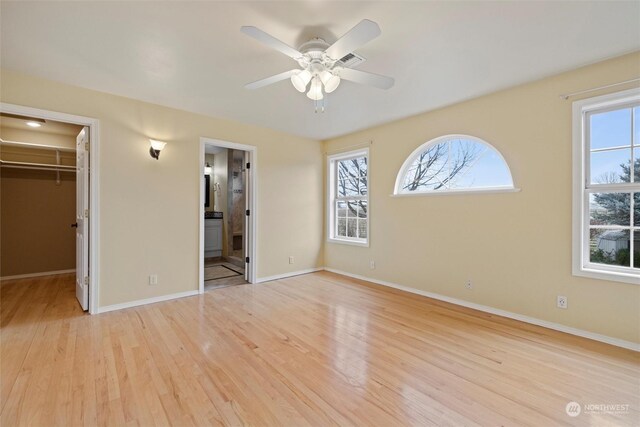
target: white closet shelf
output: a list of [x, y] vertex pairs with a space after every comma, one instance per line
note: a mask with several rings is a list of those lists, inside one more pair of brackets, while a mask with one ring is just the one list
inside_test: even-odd
[[54, 150], [64, 152], [74, 152], [77, 150], [74, 148], [62, 147], [53, 145], [32, 143], [26, 142], [5, 140], [0, 137], [0, 145], [13, 146], [27, 148], [39, 149], [48, 150]]

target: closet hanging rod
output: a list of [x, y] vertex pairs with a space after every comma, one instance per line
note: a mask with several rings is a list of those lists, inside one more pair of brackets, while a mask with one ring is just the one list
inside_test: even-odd
[[66, 152], [75, 152], [76, 150], [75, 148], [61, 147], [52, 145], [44, 144], [31, 143], [18, 141], [11, 141], [0, 138], [0, 144], [8, 146], [15, 146], [27, 148], [41, 149], [52, 150], [56, 150]]
[[69, 170], [73, 171], [77, 168], [74, 166], [61, 165], [41, 163], [21, 162], [12, 161], [0, 160], [0, 165], [5, 166], [11, 166], [34, 167], [38, 167], [43, 169], [52, 170]]
[[28, 166], [10, 165], [9, 165], [4, 164], [0, 165], [1, 168], [16, 169], [38, 170], [47, 171], [59, 172], [63, 172], [76, 173], [76, 170], [51, 168], [39, 167]]

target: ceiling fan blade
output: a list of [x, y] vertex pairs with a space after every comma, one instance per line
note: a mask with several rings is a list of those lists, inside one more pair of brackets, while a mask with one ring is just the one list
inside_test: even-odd
[[390, 89], [394, 84], [394, 79], [390, 77], [347, 68], [343, 68], [338, 71], [338, 76], [342, 79], [382, 89]]
[[337, 61], [380, 35], [381, 31], [377, 23], [374, 22], [367, 19], [364, 19], [345, 34], [328, 48], [324, 52], [331, 58]]
[[289, 78], [296, 73], [301, 71], [297, 69], [294, 69], [259, 80], [245, 85], [245, 89], [257, 89]]
[[294, 59], [297, 59], [303, 56], [302, 53], [263, 31], [255, 27], [251, 26], [241, 26], [241, 32], [278, 51]]

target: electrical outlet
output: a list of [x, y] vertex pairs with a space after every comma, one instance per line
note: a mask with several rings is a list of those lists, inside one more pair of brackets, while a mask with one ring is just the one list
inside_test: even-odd
[[149, 285], [157, 285], [158, 283], [158, 276], [155, 274], [149, 276]]
[[289, 256], [289, 264], [294, 264], [294, 258], [293, 256]]
[[473, 289], [473, 285], [471, 281], [472, 280], [468, 280], [465, 284], [465, 288], [469, 290], [472, 290]]
[[557, 298], [557, 307], [563, 309], [567, 309], [568, 307], [568, 300], [566, 296], [562, 296], [558, 295]]
[[371, 269], [375, 269], [375, 262], [374, 260], [370, 260], [369, 264], [370, 268]]

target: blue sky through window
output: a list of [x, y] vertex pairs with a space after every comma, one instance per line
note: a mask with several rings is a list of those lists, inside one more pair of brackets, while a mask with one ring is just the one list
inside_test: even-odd
[[[597, 184], [628, 182], [629, 178], [622, 178], [625, 174], [622, 165], [631, 166], [631, 144], [640, 144], [640, 131], [636, 125], [640, 125], [640, 107], [634, 108], [625, 108], [591, 115], [589, 124], [590, 128], [590, 147], [591, 151], [590, 158], [590, 183]], [[632, 142], [632, 119], [635, 127], [634, 132], [635, 142]], [[602, 149], [612, 148], [614, 147], [627, 147], [603, 151], [592, 151]], [[634, 157], [640, 158], [640, 149], [637, 149]]]
[[454, 138], [440, 139], [428, 144], [413, 158], [402, 179], [402, 187], [398, 190], [405, 192], [445, 191], [451, 189], [475, 189], [500, 187], [505, 188], [513, 188], [513, 183], [509, 169], [500, 154], [490, 146], [474, 138]]
[[499, 154], [494, 150], [487, 146], [485, 146], [483, 151], [473, 165], [463, 172], [459, 178], [454, 179], [454, 188], [475, 188], [490, 187], [511, 186], [513, 185], [511, 176], [506, 164]]

